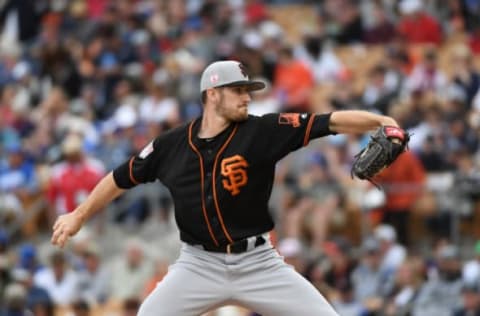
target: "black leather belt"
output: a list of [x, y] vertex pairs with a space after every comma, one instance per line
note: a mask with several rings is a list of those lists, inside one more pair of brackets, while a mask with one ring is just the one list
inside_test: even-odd
[[[222, 253], [226, 253], [230, 254], [232, 253], [237, 254], [245, 252], [251, 249], [248, 249], [248, 242], [250, 238], [247, 238], [224, 246], [220, 246], [200, 245], [202, 246], [204, 250], [213, 252]], [[264, 244], [265, 244], [266, 240], [263, 236], [256, 236], [254, 241], [252, 249]]]

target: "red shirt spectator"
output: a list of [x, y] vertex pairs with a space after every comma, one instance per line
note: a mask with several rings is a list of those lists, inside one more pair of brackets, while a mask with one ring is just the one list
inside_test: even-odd
[[246, 22], [253, 25], [258, 23], [264, 20], [268, 17], [268, 14], [267, 9], [265, 5], [262, 1], [252, 0], [248, 0], [245, 6], [244, 12], [245, 14]]
[[426, 173], [424, 168], [419, 159], [411, 151], [407, 151], [401, 154], [395, 162], [378, 175], [377, 180], [384, 189], [386, 196], [386, 203], [383, 209], [383, 217], [382, 222], [392, 225], [397, 232], [399, 241], [403, 244], [408, 244], [410, 238], [408, 237], [409, 227], [408, 228], [410, 209], [423, 192], [426, 179]]
[[93, 19], [100, 18], [104, 13], [106, 9], [110, 3], [110, 0], [87, 0], [88, 12], [88, 16]]
[[65, 155], [65, 161], [60, 162], [53, 167], [52, 174], [48, 187], [47, 192], [48, 199], [52, 207], [55, 212], [53, 216], [73, 211], [87, 196], [104, 175], [104, 169], [102, 164], [98, 161], [84, 156], [81, 149], [81, 140], [76, 136], [68, 136], [63, 145], [63, 151]]
[[309, 101], [310, 93], [314, 85], [314, 78], [312, 72], [306, 67], [304, 63], [293, 58], [292, 50], [289, 48], [285, 48], [280, 52], [279, 60], [274, 73], [274, 87], [277, 94], [278, 94], [283, 106], [289, 111], [300, 112], [309, 111]]
[[424, 168], [419, 159], [410, 151], [406, 151], [405, 153], [401, 154], [395, 162], [389, 167], [379, 174], [379, 182], [384, 186], [387, 197], [385, 208], [389, 210], [405, 210], [410, 208], [422, 192], [423, 187], [426, 177]]
[[475, 55], [480, 55], [480, 26], [478, 26], [474, 31], [471, 36], [469, 40], [469, 45], [472, 51]]
[[398, 33], [406, 39], [409, 44], [425, 44], [427, 43], [440, 44], [442, 39], [442, 32], [439, 24], [437, 20], [423, 11], [423, 6], [421, 0], [403, 0], [400, 4], [400, 10], [402, 14], [404, 14], [398, 25]]

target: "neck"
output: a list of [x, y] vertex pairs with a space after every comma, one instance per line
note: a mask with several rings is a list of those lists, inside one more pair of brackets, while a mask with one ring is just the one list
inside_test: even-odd
[[224, 117], [219, 115], [212, 110], [211, 111], [211, 107], [205, 106], [205, 107], [201, 123], [200, 129], [198, 133], [198, 137], [203, 138], [210, 138], [215, 136], [219, 134], [229, 126], [232, 123]]

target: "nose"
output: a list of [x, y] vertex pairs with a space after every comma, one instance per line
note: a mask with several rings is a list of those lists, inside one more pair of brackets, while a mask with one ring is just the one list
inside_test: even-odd
[[250, 92], [246, 91], [244, 91], [243, 96], [246, 102], [250, 102], [251, 100], [251, 96]]

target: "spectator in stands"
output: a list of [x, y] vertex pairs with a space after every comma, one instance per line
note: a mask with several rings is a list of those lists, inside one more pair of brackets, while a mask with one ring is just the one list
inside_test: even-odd
[[472, 54], [470, 50], [465, 44], [459, 44], [453, 48], [452, 55], [452, 60], [451, 69], [453, 72], [453, 78], [452, 83], [456, 86], [460, 88], [463, 92], [465, 96], [466, 108], [469, 109], [477, 91], [479, 91], [480, 85], [480, 76], [479, 72], [475, 68], [472, 57], [473, 58]]
[[474, 30], [480, 26], [479, 22], [480, 20], [480, 1], [478, 0], [464, 0], [463, 3], [465, 7], [465, 10], [467, 18], [467, 27], [469, 31], [470, 31]]
[[430, 92], [440, 95], [444, 95], [447, 84], [447, 78], [444, 72], [438, 67], [438, 55], [436, 50], [432, 47], [427, 47], [424, 52], [422, 57], [422, 61], [414, 67], [411, 74], [408, 77], [405, 83], [404, 89], [408, 94], [416, 93], [418, 94]]
[[319, 34], [312, 31], [304, 31], [302, 45], [296, 46], [294, 50], [294, 55], [299, 60], [305, 63], [312, 72], [316, 83], [318, 84], [327, 83], [331, 83], [339, 80], [345, 70], [345, 69], [340, 60], [332, 49], [328, 47], [328, 44], [324, 34]]
[[48, 310], [53, 308], [53, 303], [48, 292], [44, 288], [34, 285], [33, 280], [33, 274], [31, 271], [21, 268], [16, 268], [12, 270], [12, 280], [17, 283], [22, 285], [26, 291], [26, 297], [25, 306], [29, 309], [36, 315], [43, 315], [35, 312], [41, 309], [49, 311]]
[[53, 302], [59, 306], [67, 306], [79, 298], [79, 286], [77, 273], [69, 267], [65, 254], [61, 251], [55, 250], [50, 256], [49, 266], [39, 271], [34, 274], [34, 285], [44, 289], [47, 291]]
[[30, 116], [31, 107], [30, 105], [33, 101], [27, 89], [17, 88], [17, 90], [13, 100], [10, 106], [12, 116], [11, 118], [12, 120], [11, 125], [22, 139], [30, 137], [34, 131], [36, 127], [33, 121]]
[[[380, 173], [377, 178], [379, 183], [384, 189], [386, 196], [386, 203], [382, 210], [382, 222], [393, 226], [398, 236], [398, 241], [404, 245], [408, 245], [411, 241], [409, 234], [409, 219], [411, 215], [411, 211], [414, 204], [421, 195], [425, 187], [426, 176], [424, 168], [419, 160], [412, 151], [405, 151], [391, 166]], [[393, 233], [390, 237], [393, 238]]]
[[461, 291], [462, 287], [461, 270], [458, 249], [451, 244], [441, 245], [438, 251], [436, 259], [436, 273], [430, 276], [428, 280], [421, 286], [418, 296], [414, 303], [412, 316], [434, 315], [439, 316], [450, 316], [454, 310], [460, 306], [461, 302]]
[[11, 277], [9, 272], [13, 265], [10, 255], [9, 249], [10, 251], [11, 244], [9, 236], [5, 230], [2, 227], [0, 230], [0, 297], [2, 297], [6, 286], [10, 281]]
[[21, 316], [25, 316], [29, 315], [26, 309], [26, 292], [22, 285], [15, 283], [11, 283], [6, 287], [4, 297], [3, 296], [4, 307], [0, 306], [0, 316], [15, 316], [19, 315]]
[[327, 272], [330, 267], [330, 263], [328, 259], [323, 255], [319, 255], [308, 262], [306, 266], [304, 275], [307, 280], [320, 292], [329, 300], [335, 299], [338, 294], [338, 289], [334, 289], [329, 286], [325, 280], [325, 276]]
[[333, 35], [338, 43], [343, 44], [350, 44], [362, 42], [364, 36], [362, 18], [359, 11], [358, 4], [356, 1], [348, 0], [342, 0], [338, 1], [334, 0], [327, 0], [325, 3], [325, 10], [327, 15], [332, 21], [333, 26], [336, 30]]
[[140, 102], [139, 111], [139, 116], [141, 120], [149, 125], [160, 126], [164, 129], [169, 129], [178, 125], [180, 121], [180, 109], [176, 99], [168, 95], [168, 85], [170, 80], [170, 76], [165, 69], [158, 69], [154, 74], [151, 82], [148, 83], [148, 88], [149, 92], [147, 97], [146, 97]]
[[449, 0], [443, 6], [439, 3], [436, 4], [436, 9], [434, 14], [441, 24], [443, 29], [445, 30], [445, 34], [453, 37], [460, 34], [466, 32], [467, 28], [467, 15], [468, 17], [467, 10], [465, 5], [465, 1], [461, 0]]
[[38, 252], [34, 245], [30, 243], [25, 243], [18, 248], [17, 257], [17, 266], [18, 268], [27, 270], [29, 273], [34, 274], [44, 268], [38, 257]]
[[390, 274], [385, 274], [380, 268], [382, 258], [380, 250], [380, 245], [376, 239], [369, 237], [362, 242], [361, 253], [361, 257], [359, 263], [352, 273], [352, 281], [355, 299], [361, 303], [371, 314], [379, 311], [383, 303], [382, 298], [389, 293], [393, 285], [393, 279]]
[[480, 55], [480, 24], [478, 21], [477, 24], [473, 29], [470, 35], [470, 37], [468, 41], [468, 44], [472, 52], [476, 56]]
[[398, 34], [405, 38], [409, 44], [425, 44], [429, 43], [439, 45], [442, 40], [442, 32], [438, 21], [433, 17], [427, 14], [423, 9], [423, 0], [401, 0], [399, 3], [399, 8], [402, 15], [397, 27]]
[[24, 150], [20, 143], [14, 143], [6, 146], [5, 150], [7, 158], [5, 162], [0, 161], [0, 222], [4, 225], [9, 226], [15, 229], [20, 227], [25, 216], [25, 207], [32, 202], [38, 190], [38, 186], [35, 167], [32, 161], [27, 158]]
[[117, 302], [125, 300], [129, 298], [139, 298], [143, 293], [144, 286], [153, 272], [153, 266], [149, 258], [146, 256], [143, 243], [137, 239], [130, 239], [126, 241], [124, 256], [115, 259], [112, 264], [111, 273], [111, 299], [113, 302]]
[[424, 281], [424, 264], [421, 257], [412, 257], [403, 262], [398, 268], [395, 275], [395, 281], [391, 293], [390, 292], [385, 303], [385, 313], [390, 316], [399, 315], [411, 315], [413, 305], [415, 301], [421, 286]]
[[480, 316], [480, 290], [478, 282], [476, 283], [468, 283], [463, 285], [462, 290], [462, 306], [457, 310], [453, 314], [453, 316], [466, 316], [470, 315], [475, 316]]
[[35, 167], [32, 161], [28, 159], [27, 154], [20, 143], [12, 143], [4, 147], [7, 155], [7, 160], [3, 166], [0, 162], [0, 192], [7, 193], [12, 193], [21, 200], [26, 200], [33, 196], [38, 191], [38, 185], [36, 177]]
[[463, 282], [468, 284], [475, 283], [480, 284], [480, 241], [477, 241], [474, 246], [473, 252], [474, 256], [475, 257], [467, 261], [463, 264], [462, 272], [462, 276]]
[[349, 291], [351, 288], [351, 276], [356, 264], [353, 260], [349, 243], [343, 238], [336, 238], [332, 240], [324, 243], [324, 253], [329, 263], [329, 267], [325, 273], [324, 279], [330, 288], [342, 295], [343, 292], [348, 298]]
[[101, 161], [105, 167], [105, 170], [111, 170], [121, 161], [125, 161], [134, 151], [132, 142], [133, 141], [127, 131], [124, 130], [121, 120], [116, 121], [112, 120], [104, 124], [102, 128], [102, 145], [97, 147], [93, 155]]
[[83, 200], [94, 187], [104, 174], [103, 165], [97, 160], [85, 155], [82, 147], [83, 145], [81, 136], [71, 134], [65, 138], [62, 144], [62, 151], [65, 159], [54, 165], [52, 169], [52, 175], [47, 189], [51, 210], [52, 219], [58, 215], [73, 211], [78, 204]]
[[5, 85], [2, 91], [0, 101], [0, 150], [4, 150], [3, 148], [7, 145], [19, 142], [19, 134], [16, 130], [14, 126], [14, 114], [11, 108], [12, 103], [15, 95], [15, 91], [13, 85]]
[[447, 153], [448, 159], [456, 164], [459, 158], [466, 154], [474, 154], [478, 147], [479, 139], [475, 131], [470, 130], [464, 119], [466, 111], [462, 111], [461, 108], [464, 104], [457, 101], [451, 101], [446, 104], [450, 107], [450, 111], [447, 115], [446, 119], [448, 123], [449, 132], [446, 136], [446, 143], [447, 147], [444, 149]]
[[102, 261], [100, 250], [96, 244], [90, 242], [83, 251], [83, 264], [84, 268], [80, 271], [78, 271], [78, 275], [80, 291], [80, 297], [87, 303], [93, 306], [100, 305], [107, 301], [109, 294], [111, 279], [111, 275], [109, 271]]
[[332, 305], [338, 314], [344, 316], [358, 316], [367, 314], [366, 310], [360, 302], [356, 300], [353, 294], [353, 288], [350, 282], [344, 282], [338, 286], [338, 296], [332, 300]]
[[[15, 41], [27, 42], [33, 40], [39, 31], [41, 18], [44, 13], [45, 7], [35, 5], [35, 3], [28, 1], [20, 1], [8, 0], [3, 3], [0, 13], [0, 23], [3, 25], [7, 24], [9, 26], [4, 29], [4, 36]], [[6, 24], [8, 20], [10, 23]]]
[[282, 106], [282, 110], [286, 111], [301, 112], [308, 112], [311, 106], [309, 98], [310, 94], [314, 85], [314, 78], [310, 69], [302, 62], [294, 57], [293, 52], [291, 47], [285, 46], [280, 51], [277, 65], [275, 70], [273, 86]]
[[356, 88], [352, 79], [352, 73], [347, 73], [338, 84], [343, 88], [339, 89], [335, 89], [329, 101], [331, 105], [334, 109], [339, 110], [353, 109], [362, 107], [362, 94]]
[[423, 143], [421, 148], [418, 153], [418, 156], [424, 167], [427, 172], [440, 172], [448, 170], [453, 168], [452, 164], [448, 160], [444, 153], [444, 149], [432, 135], [428, 135]]
[[385, 47], [385, 61], [384, 63], [388, 70], [389, 76], [393, 75], [395, 79], [394, 82], [401, 87], [405, 79], [411, 72], [414, 66], [414, 59], [409, 51], [409, 47], [405, 40], [397, 36], [392, 42]]
[[392, 102], [398, 95], [398, 89], [400, 84], [399, 79], [396, 75], [391, 72], [383, 65], [377, 65], [369, 72], [369, 80], [366, 86], [362, 97], [364, 105], [373, 111], [377, 111], [384, 114], [389, 113], [389, 108]]
[[312, 239], [311, 244], [314, 249], [321, 250], [327, 237], [333, 214], [340, 211], [340, 193], [339, 184], [330, 172], [327, 158], [321, 152], [314, 152], [308, 159], [307, 166], [298, 177], [298, 183], [296, 184], [298, 192], [298, 199], [294, 205], [285, 211], [285, 234], [290, 237], [299, 238], [305, 233]]
[[387, 18], [387, 13], [384, 9], [381, 4], [377, 2], [373, 4], [373, 9], [370, 14], [373, 18], [373, 22], [371, 25], [367, 26], [364, 32], [364, 41], [368, 44], [383, 44], [388, 43], [393, 40], [396, 34], [396, 30], [394, 24]]
[[390, 273], [395, 274], [395, 273], [399, 266], [403, 263], [407, 256], [407, 252], [404, 246], [397, 242], [397, 235], [395, 229], [391, 225], [385, 224], [380, 224], [375, 228], [373, 233], [375, 238], [377, 239], [380, 245], [380, 250], [382, 255], [381, 270], [386, 273]]
[[59, 33], [60, 27], [61, 19], [53, 13], [49, 13], [43, 20], [41, 37], [37, 38], [36, 44], [43, 48], [39, 52], [39, 58], [41, 62], [41, 78], [52, 83], [52, 84], [64, 87], [66, 93], [71, 97], [75, 97], [79, 94], [81, 81], [78, 72], [77, 67], [68, 49], [72, 49], [66, 45], [65, 41], [62, 41]]
[[[31, 117], [36, 128], [32, 136], [33, 149], [28, 148], [38, 155], [36, 158], [40, 161], [45, 161], [48, 156], [50, 150], [57, 148], [53, 145], [57, 139], [61, 139], [70, 128], [73, 116], [68, 110], [68, 102], [67, 97], [64, 91], [61, 87], [55, 86], [50, 89], [44, 98], [31, 113]], [[56, 155], [53, 159], [57, 159]], [[34, 147], [39, 147], [38, 149]]]

